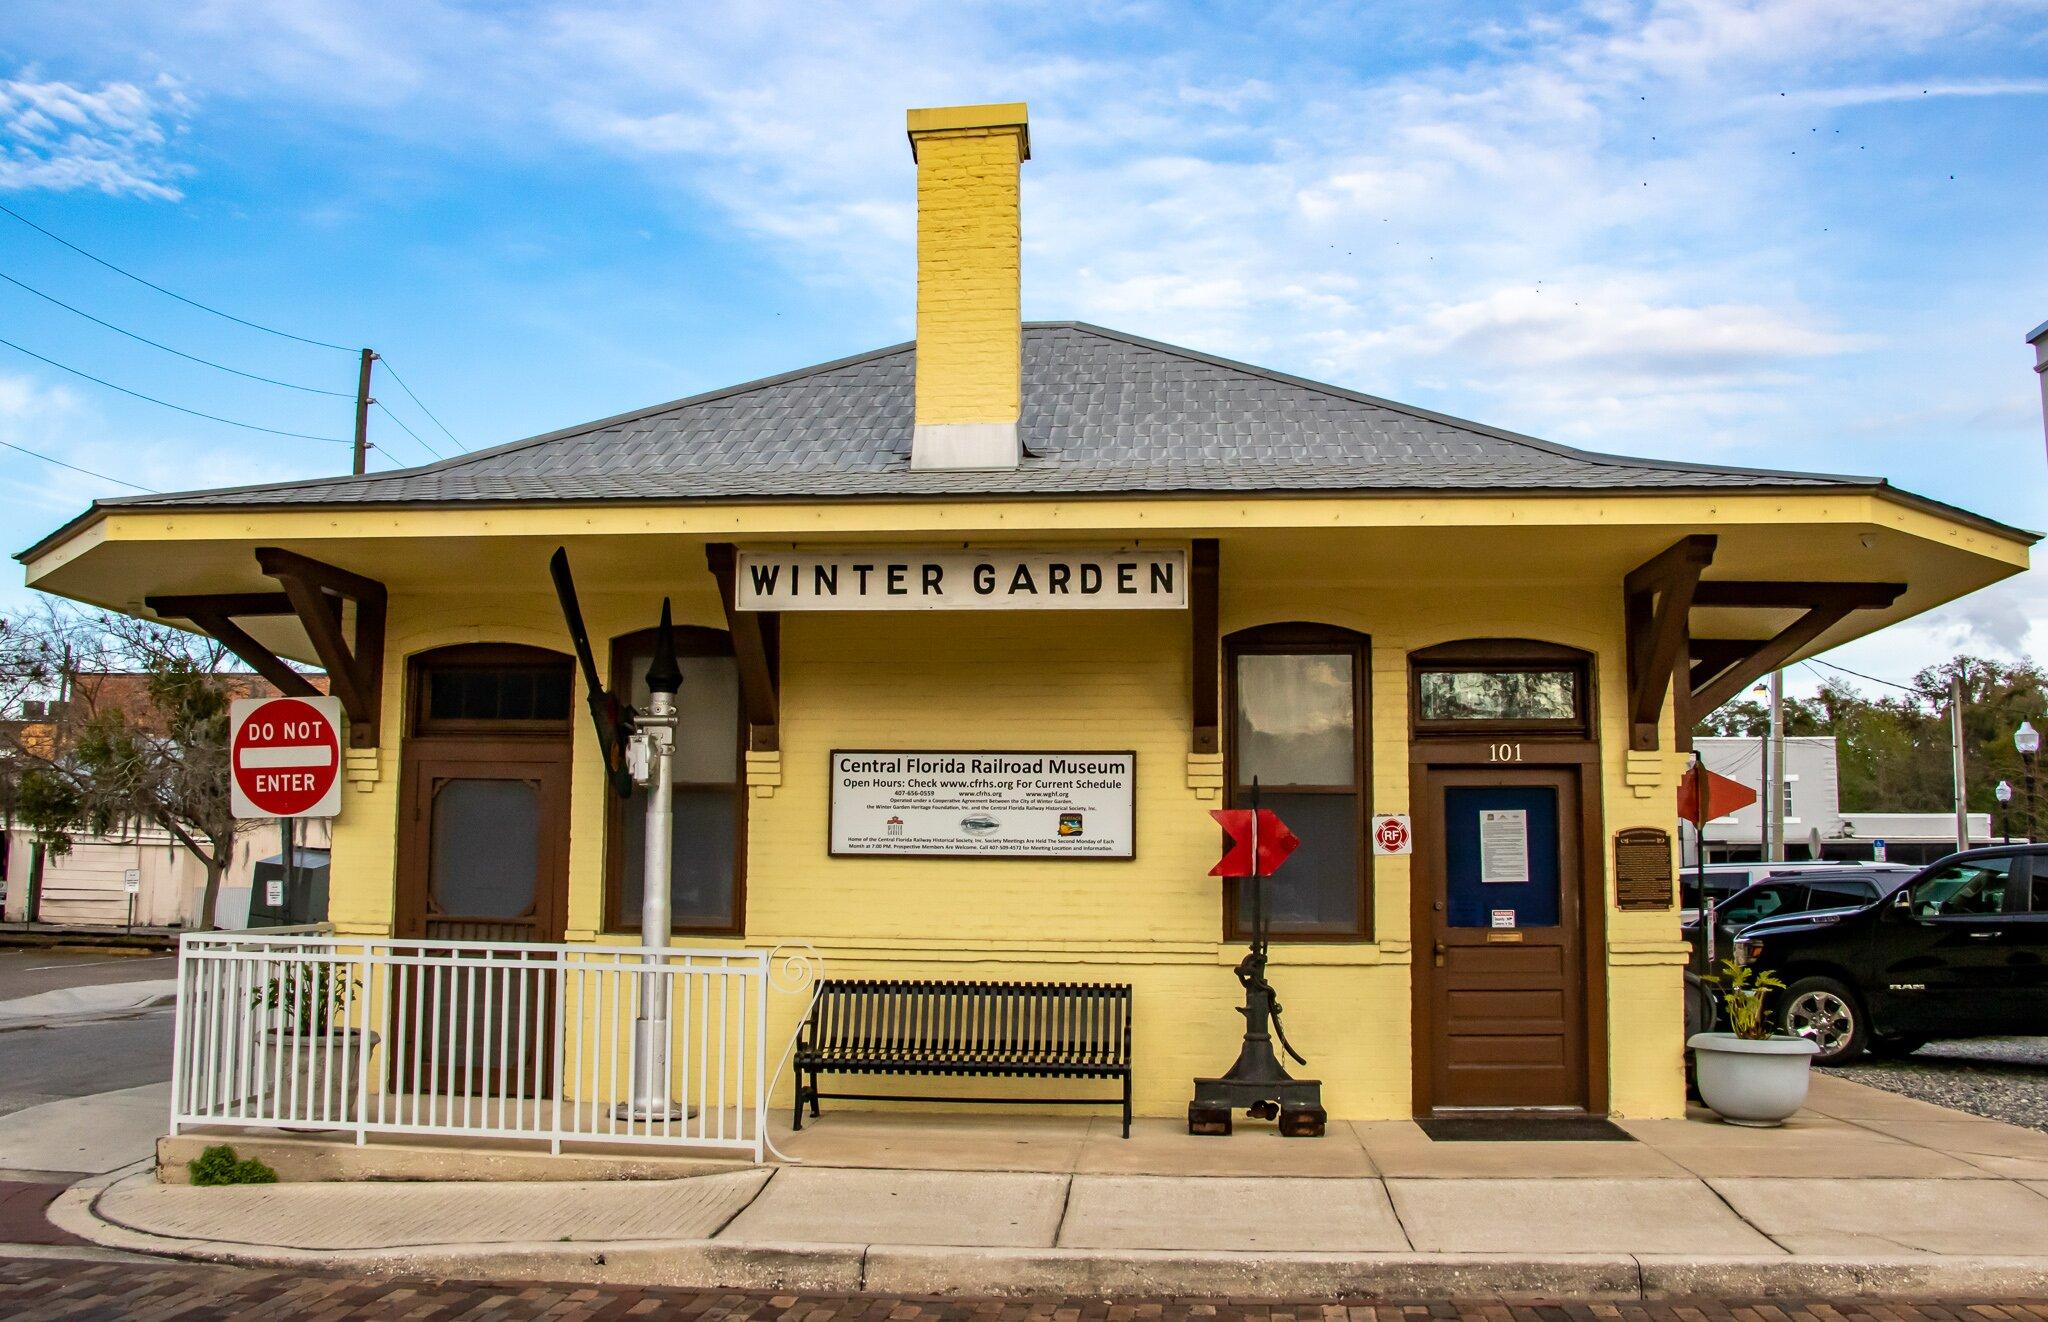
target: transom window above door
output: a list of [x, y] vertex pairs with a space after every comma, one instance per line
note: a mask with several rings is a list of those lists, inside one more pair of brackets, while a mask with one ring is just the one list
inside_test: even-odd
[[[1329, 626], [1290, 624], [1249, 629], [1225, 639], [1227, 727], [1226, 768], [1230, 806], [1249, 807], [1255, 780], [1261, 806], [1277, 813], [1302, 843], [1264, 888], [1269, 931], [1277, 939], [1357, 939], [1370, 937], [1370, 852], [1364, 847], [1370, 710], [1366, 699], [1370, 642], [1364, 635]], [[1225, 938], [1246, 940], [1254, 923], [1249, 882], [1226, 881]]]
[[1586, 653], [1558, 645], [1522, 639], [1473, 639], [1422, 649], [1410, 654], [1413, 677], [1412, 719], [1417, 735], [1482, 735], [1490, 733], [1556, 734], [1583, 737], [1591, 735], [1590, 658]]

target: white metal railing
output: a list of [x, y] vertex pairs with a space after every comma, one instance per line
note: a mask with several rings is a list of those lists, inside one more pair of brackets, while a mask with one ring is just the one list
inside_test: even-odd
[[[235, 931], [181, 937], [172, 1080], [171, 1131], [212, 1126], [345, 1131], [361, 1143], [374, 1133], [545, 1139], [556, 1152], [564, 1142], [650, 1143], [745, 1151], [759, 1162], [767, 1151], [768, 1003], [772, 969], [798, 985], [815, 979], [813, 959], [754, 949], [660, 948], [383, 939]], [[654, 1118], [631, 1114], [633, 1028], [644, 986], [666, 997], [672, 1112]]]

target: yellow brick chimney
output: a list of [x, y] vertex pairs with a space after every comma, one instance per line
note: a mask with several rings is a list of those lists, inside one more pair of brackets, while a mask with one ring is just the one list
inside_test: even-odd
[[1021, 341], [1019, 179], [1021, 161], [1029, 158], [1027, 111], [1023, 102], [909, 110], [906, 125], [917, 170], [918, 250], [915, 417], [911, 467], [919, 469], [1017, 468], [1020, 458]]

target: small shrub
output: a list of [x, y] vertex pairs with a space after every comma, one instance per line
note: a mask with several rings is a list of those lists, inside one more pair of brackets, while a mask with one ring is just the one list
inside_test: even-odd
[[199, 1156], [188, 1163], [189, 1182], [196, 1186], [216, 1186], [277, 1183], [277, 1173], [258, 1158], [238, 1159], [232, 1147], [221, 1144], [208, 1147]]

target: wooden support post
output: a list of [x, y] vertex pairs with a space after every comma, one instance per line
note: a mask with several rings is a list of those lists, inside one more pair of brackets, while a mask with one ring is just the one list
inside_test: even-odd
[[1680, 663], [1686, 659], [1690, 613], [1703, 570], [1712, 562], [1718, 538], [1700, 534], [1687, 536], [1625, 576], [1623, 597], [1626, 638], [1631, 750], [1656, 750], [1665, 694]]
[[1219, 621], [1220, 553], [1217, 539], [1195, 539], [1191, 547], [1189, 577], [1192, 753], [1216, 754], [1221, 752], [1219, 725], [1220, 652]]
[[731, 543], [708, 543], [705, 548], [707, 564], [716, 581], [734, 649], [742, 697], [749, 725], [749, 749], [756, 752], [779, 751], [779, 613], [738, 610], [736, 598], [736, 551]]

